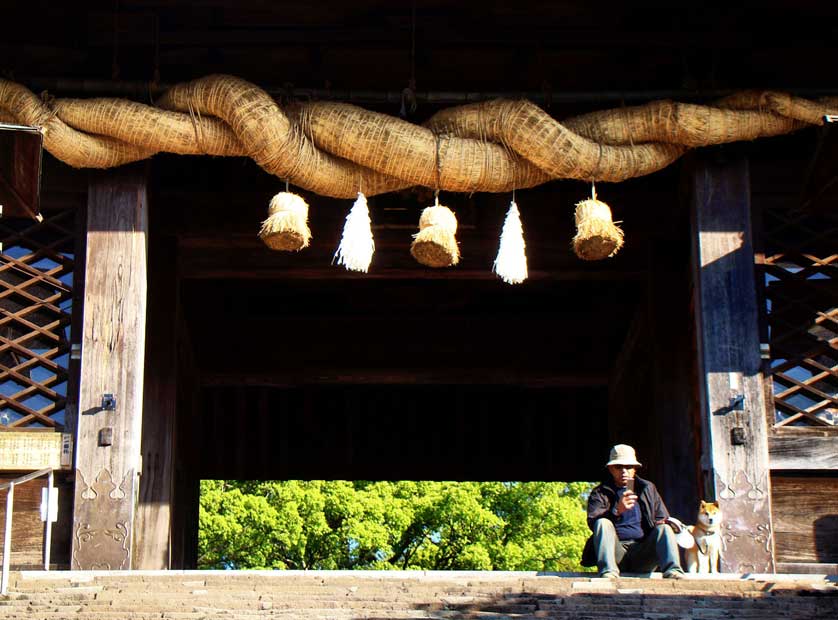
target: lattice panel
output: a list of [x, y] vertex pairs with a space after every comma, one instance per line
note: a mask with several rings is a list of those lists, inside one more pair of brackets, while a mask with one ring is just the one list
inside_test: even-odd
[[801, 426], [838, 429], [838, 253], [838, 218], [834, 213], [770, 209], [763, 212], [765, 256], [763, 270], [766, 316], [769, 334], [774, 403], [774, 427]]
[[10, 428], [35, 427], [63, 429], [69, 376], [70, 338], [73, 277], [75, 262], [75, 212], [69, 210], [46, 216], [42, 223], [24, 219], [0, 218], [0, 240], [3, 244], [0, 256], [0, 426]]

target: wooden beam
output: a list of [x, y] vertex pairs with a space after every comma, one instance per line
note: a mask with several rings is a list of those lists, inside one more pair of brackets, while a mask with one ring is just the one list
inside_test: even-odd
[[750, 221], [750, 185], [748, 162], [743, 159], [713, 161], [705, 156], [695, 160], [692, 180], [694, 239], [693, 271], [696, 288], [696, 323], [700, 367], [702, 435], [702, 455], [706, 493], [721, 501], [725, 516], [724, 533], [726, 548], [722, 563], [723, 572], [770, 572], [774, 571], [773, 538], [767, 432], [767, 417], [759, 350], [757, 301], [754, 274], [754, 257]]
[[[91, 177], [88, 200], [88, 223], [79, 410], [76, 448], [76, 485], [74, 511], [72, 569], [130, 569], [137, 476], [140, 470], [140, 438], [142, 415], [145, 337], [147, 196], [144, 168], [130, 167], [99, 173]], [[114, 395], [115, 407], [109, 411], [103, 398], [104, 393]]]
[[[431, 269], [418, 264], [408, 253], [412, 231], [376, 233], [376, 250], [369, 273], [350, 272], [332, 263], [336, 245], [326, 240], [316, 239], [308, 249], [298, 253], [269, 251], [254, 234], [198, 235], [185, 236], [180, 238], [178, 267], [184, 279], [228, 279], [237, 278], [251, 280], [277, 279], [290, 280], [362, 280], [389, 279], [499, 280], [490, 267], [497, 249], [495, 237], [490, 240], [460, 235], [460, 244], [470, 252], [458, 267], [447, 269]], [[646, 256], [623, 257], [617, 266], [604, 261], [596, 264], [583, 264], [569, 253], [567, 247], [533, 245], [529, 250], [529, 281], [572, 281], [583, 280], [612, 281], [639, 281], [645, 277], [644, 265], [637, 260]]]
[[794, 432], [799, 429], [783, 429], [772, 433], [768, 438], [771, 470], [838, 470], [838, 435], [828, 431], [820, 432], [807, 430], [800, 432]]
[[173, 239], [162, 239], [154, 243], [150, 249], [149, 295], [142, 424], [142, 461], [143, 465], [134, 530], [134, 569], [158, 570], [171, 568], [170, 555], [171, 546], [170, 531], [173, 496], [173, 448], [177, 395], [177, 380], [178, 279], [176, 270], [169, 268], [176, 262], [176, 247]]
[[[436, 280], [479, 281], [499, 281], [498, 276], [491, 271], [491, 266], [481, 269], [431, 269], [418, 264], [413, 268], [398, 269], [384, 268], [366, 274], [347, 271], [341, 267], [326, 265], [291, 269], [268, 265], [264, 265], [249, 269], [244, 265], [211, 267], [186, 264], [183, 268], [184, 279], [212, 280], [217, 279], [282, 280]], [[641, 271], [622, 272], [617, 270], [599, 271], [566, 270], [560, 271], [530, 270], [528, 274], [528, 282], [543, 281], [640, 281], [644, 275]]]
[[[545, 385], [582, 377], [587, 384], [593, 372], [602, 384], [611, 354], [611, 334], [620, 328], [619, 316], [607, 324], [567, 312], [558, 323], [553, 316], [510, 312], [502, 317], [447, 314], [437, 318], [431, 310], [425, 318], [399, 315], [399, 308], [383, 305], [391, 311], [391, 317], [363, 315], [357, 312], [286, 319], [278, 312], [270, 319], [236, 309], [213, 315], [212, 302], [205, 301], [191, 312], [204, 313], [190, 322], [202, 376], [219, 375], [244, 381], [259, 376], [290, 383], [409, 383], [420, 380], [431, 384], [459, 382], [484, 384], [494, 382]], [[268, 313], [279, 307], [279, 303], [263, 306]], [[598, 333], [600, 337], [592, 340], [589, 334]], [[589, 312], [595, 320], [600, 315]], [[524, 353], [521, 343], [527, 343]]]
[[200, 407], [186, 438], [198, 454], [200, 479], [290, 479], [555, 480], [579, 480], [601, 467], [600, 455], [608, 451], [607, 439], [600, 431], [605, 427], [605, 392], [601, 388], [528, 390], [506, 387], [452, 385], [432, 388], [409, 385], [400, 386], [350, 387], [279, 389], [243, 386], [204, 388]]
[[300, 371], [278, 371], [269, 373], [213, 372], [202, 372], [201, 381], [203, 386], [254, 386], [287, 388], [308, 385], [504, 385], [533, 388], [562, 387], [603, 387], [608, 385], [608, 372], [574, 373], [495, 368], [446, 368], [438, 370], [411, 368], [369, 368], [361, 369], [353, 367], [338, 369], [308, 367]]

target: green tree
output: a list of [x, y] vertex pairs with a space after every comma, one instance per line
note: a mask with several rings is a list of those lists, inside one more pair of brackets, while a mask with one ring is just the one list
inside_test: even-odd
[[584, 508], [590, 483], [531, 482], [521, 483], [484, 482], [378, 481], [202, 481], [199, 524], [199, 568], [351, 569], [381, 569], [580, 570], [578, 562], [587, 533]]

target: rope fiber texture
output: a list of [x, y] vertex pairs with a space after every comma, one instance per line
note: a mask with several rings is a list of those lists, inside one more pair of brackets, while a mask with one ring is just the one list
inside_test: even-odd
[[42, 100], [20, 84], [0, 79], [0, 120], [43, 128], [45, 149], [62, 162], [77, 168], [109, 168], [150, 157], [159, 152], [249, 157], [268, 172], [296, 186], [324, 196], [355, 198], [361, 181], [367, 196], [418, 185], [453, 192], [506, 192], [559, 179], [615, 182], [649, 174], [670, 165], [692, 148], [786, 134], [822, 122], [825, 115], [838, 113], [838, 97], [812, 101], [777, 92], [742, 92], [708, 105], [663, 101], [590, 113], [558, 121], [527, 100], [496, 100], [444, 109], [422, 125], [343, 103], [318, 101], [290, 104], [282, 108], [261, 88], [235, 76], [211, 75], [169, 88], [153, 106], [116, 98]]

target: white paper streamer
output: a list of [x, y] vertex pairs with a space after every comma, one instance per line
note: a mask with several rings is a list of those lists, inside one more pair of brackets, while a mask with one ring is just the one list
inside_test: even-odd
[[339, 265], [344, 265], [347, 270], [363, 272], [368, 272], [374, 250], [374, 242], [371, 227], [371, 222], [366, 197], [360, 191], [356, 200], [346, 218], [341, 240], [334, 258]]
[[513, 199], [507, 212], [501, 233], [499, 249], [493, 268], [494, 272], [505, 282], [509, 284], [517, 284], [522, 282], [528, 277], [527, 262], [525, 251], [525, 245], [519, 211], [516, 203]]

